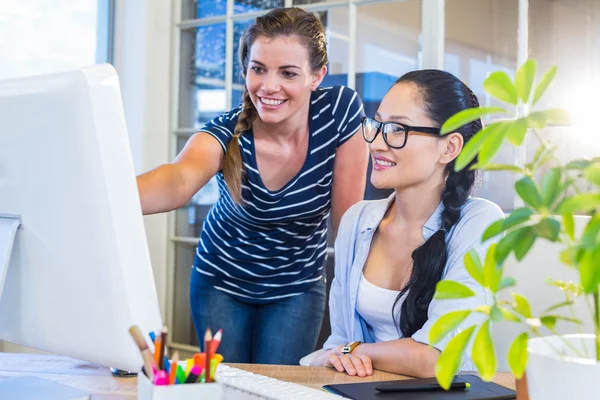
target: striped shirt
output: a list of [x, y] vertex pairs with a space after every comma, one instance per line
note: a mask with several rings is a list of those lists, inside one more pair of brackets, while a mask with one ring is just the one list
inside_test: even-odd
[[[217, 175], [219, 198], [204, 220], [193, 266], [195, 273], [202, 273], [205, 279], [216, 288], [246, 302], [264, 303], [302, 294], [322, 278], [327, 251], [327, 221], [331, 206], [331, 191], [336, 150], [356, 132], [364, 115], [362, 103], [356, 92], [342, 85], [312, 91], [309, 112], [309, 137], [308, 151], [304, 164], [298, 174], [278, 191], [268, 190], [262, 182], [257, 165], [252, 131], [242, 133], [239, 141], [245, 172], [242, 188], [243, 206], [233, 202], [221, 171]], [[213, 120], [200, 130], [214, 136], [225, 150], [234, 130], [241, 108], [237, 107]]]

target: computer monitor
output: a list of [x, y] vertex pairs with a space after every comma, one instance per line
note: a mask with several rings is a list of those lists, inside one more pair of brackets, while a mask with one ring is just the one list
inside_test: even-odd
[[117, 73], [110, 65], [100, 65], [65, 73], [0, 81], [0, 214], [19, 215], [22, 227], [17, 230], [4, 284], [0, 291], [0, 339], [46, 351], [130, 371], [139, 371], [142, 364], [140, 353], [127, 330], [136, 323], [144, 332], [159, 331], [162, 325], [125, 121]]

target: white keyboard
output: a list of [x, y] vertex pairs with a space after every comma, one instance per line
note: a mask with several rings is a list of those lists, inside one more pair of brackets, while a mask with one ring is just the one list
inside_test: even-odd
[[219, 365], [215, 376], [215, 380], [221, 386], [223, 394], [222, 400], [252, 400], [256, 399], [271, 400], [339, 400], [344, 398], [337, 395], [320, 390], [294, 383], [287, 382], [225, 365]]

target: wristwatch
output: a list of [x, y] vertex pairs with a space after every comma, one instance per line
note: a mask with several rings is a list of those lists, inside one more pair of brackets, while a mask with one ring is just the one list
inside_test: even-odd
[[354, 349], [363, 342], [359, 341], [353, 341], [347, 343], [342, 347], [341, 352], [342, 354], [347, 355], [351, 354]]

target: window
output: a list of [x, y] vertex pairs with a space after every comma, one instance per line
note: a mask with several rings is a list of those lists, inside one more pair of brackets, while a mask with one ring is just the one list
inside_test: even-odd
[[58, 0], [50, 2], [43, 0], [3, 0], [0, 15], [0, 79], [26, 75], [57, 72], [77, 68], [82, 66], [111, 61], [112, 45], [113, 0]]

